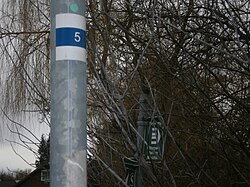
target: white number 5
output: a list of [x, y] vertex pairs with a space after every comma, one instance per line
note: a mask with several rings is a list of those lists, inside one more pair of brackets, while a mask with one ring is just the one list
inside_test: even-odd
[[74, 38], [75, 42], [80, 42], [81, 41], [80, 32], [75, 32], [75, 34]]

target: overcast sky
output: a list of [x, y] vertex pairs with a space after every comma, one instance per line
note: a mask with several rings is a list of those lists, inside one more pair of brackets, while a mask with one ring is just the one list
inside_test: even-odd
[[[12, 135], [9, 131], [7, 127], [6, 123], [2, 123], [0, 129], [0, 137], [1, 135], [0, 142], [0, 171], [2, 170], [6, 170], [11, 169], [9, 170], [24, 169], [31, 169], [33, 168], [26, 163], [13, 151], [11, 146], [9, 142], [6, 140], [11, 140], [18, 141], [18, 138]], [[40, 139], [42, 134], [48, 134], [49, 132], [49, 127], [45, 125], [40, 123], [35, 119], [34, 119], [24, 124]], [[13, 145], [15, 151], [28, 161], [30, 163], [35, 163], [35, 157], [32, 152], [22, 147], [17, 145]], [[31, 138], [33, 137], [29, 133], [25, 133], [26, 134]]]
[[[5, 170], [5, 171], [9, 169], [9, 170], [24, 169], [32, 169], [32, 167], [31, 167], [23, 161], [20, 157], [15, 154], [11, 147], [5, 143], [5, 144], [0, 146], [0, 172], [1, 170]], [[34, 157], [31, 153], [26, 150], [21, 149], [21, 148], [16, 146], [15, 148], [18, 152], [20, 154], [24, 157], [30, 162], [34, 162]]]
[[[6, 119], [2, 118], [3, 115], [0, 111], [0, 172], [2, 169], [7, 170], [7, 168], [14, 170], [19, 168], [21, 169], [32, 168], [27, 164], [20, 158], [20, 157], [15, 154], [11, 147], [9, 142], [6, 139], [14, 141], [18, 141], [18, 138], [13, 137], [7, 127], [6, 123]], [[42, 134], [48, 134], [50, 128], [46, 125], [39, 123], [37, 119], [26, 117], [30, 120], [28, 121], [23, 121], [20, 123], [25, 124], [26, 128], [27, 127], [40, 139]], [[25, 158], [28, 162], [33, 163], [35, 162], [35, 158], [31, 152], [24, 149], [20, 146], [15, 145], [14, 147], [17, 152]], [[0, 85], [3, 86], [3, 81], [7, 71], [6, 69], [1, 69], [0, 80]], [[7, 0], [0, 0], [0, 9], [2, 5], [9, 1]], [[0, 95], [0, 106], [2, 106], [3, 96], [4, 95]], [[0, 15], [1, 17], [1, 13], [0, 11]], [[0, 19], [0, 23], [1, 25], [1, 21]], [[29, 135], [27, 134], [27, 136], [31, 136]]]

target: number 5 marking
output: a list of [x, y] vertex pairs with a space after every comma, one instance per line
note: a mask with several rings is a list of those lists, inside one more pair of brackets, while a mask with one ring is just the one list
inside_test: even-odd
[[75, 34], [74, 38], [75, 42], [80, 42], [81, 40], [80, 32], [75, 32]]

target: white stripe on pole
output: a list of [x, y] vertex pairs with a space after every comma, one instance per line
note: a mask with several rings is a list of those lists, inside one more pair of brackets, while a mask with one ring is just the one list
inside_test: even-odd
[[85, 17], [84, 17], [80, 15], [74, 14], [66, 13], [64, 14], [57, 14], [56, 17], [56, 28], [70, 27], [84, 29], [82, 30], [86, 30], [86, 21]]
[[82, 61], [86, 61], [86, 49], [78, 47], [70, 46], [59, 46], [61, 47], [56, 47], [56, 61], [63, 60], [73, 60]]

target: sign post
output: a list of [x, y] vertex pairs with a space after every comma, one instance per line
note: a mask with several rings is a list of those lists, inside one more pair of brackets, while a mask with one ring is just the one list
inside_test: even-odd
[[86, 123], [86, 38], [85, 4], [84, 0], [51, 0], [51, 111], [50, 164], [50, 187], [87, 187], [87, 173], [86, 164], [87, 146]]
[[142, 92], [140, 96], [139, 103], [139, 112], [137, 124], [137, 132], [138, 130], [137, 139], [137, 145], [138, 151], [137, 149], [137, 154], [139, 165], [137, 171], [137, 178], [136, 183], [138, 187], [143, 186], [143, 173], [142, 160], [144, 156], [145, 143], [144, 139], [145, 135], [145, 131], [148, 125], [146, 120], [150, 115], [151, 112], [149, 104], [150, 92], [149, 88], [145, 87], [143, 87]]

